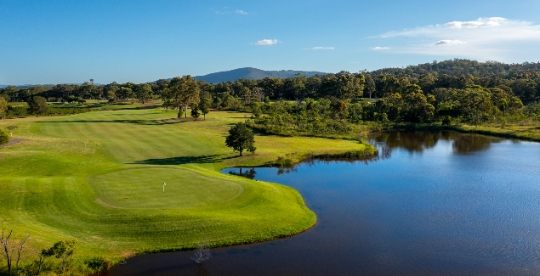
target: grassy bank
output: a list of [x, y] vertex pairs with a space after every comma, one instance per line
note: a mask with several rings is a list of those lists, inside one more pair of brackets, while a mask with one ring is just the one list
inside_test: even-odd
[[275, 163], [279, 156], [291, 156], [297, 162], [309, 155], [339, 154], [364, 151], [369, 146], [354, 141], [296, 137], [256, 136], [257, 152], [240, 157], [224, 144], [225, 136], [231, 125], [244, 119], [244, 114], [232, 112], [211, 112], [206, 121], [174, 120], [176, 113], [160, 109], [128, 109], [115, 111], [99, 111], [63, 117], [29, 118], [0, 121], [0, 128], [15, 125], [14, 137], [23, 141], [0, 150], [0, 222], [3, 228], [13, 229], [17, 239], [30, 234], [29, 249], [25, 251], [25, 261], [36, 259], [39, 250], [51, 247], [55, 241], [74, 240], [78, 243], [75, 259], [79, 261], [95, 257], [116, 261], [138, 253], [186, 249], [197, 247], [201, 241], [217, 246], [255, 242], [295, 234], [312, 226], [316, 220], [315, 214], [307, 208], [298, 192], [288, 187], [219, 173], [220, 169], [233, 166], [258, 166]]
[[538, 121], [531, 119], [524, 119], [524, 120], [505, 122], [491, 122], [476, 126], [466, 124], [442, 125], [440, 123], [430, 124], [398, 124], [390, 125], [380, 128], [384, 131], [435, 131], [450, 130], [465, 133], [472, 133], [512, 139], [516, 139], [540, 142], [540, 124]]

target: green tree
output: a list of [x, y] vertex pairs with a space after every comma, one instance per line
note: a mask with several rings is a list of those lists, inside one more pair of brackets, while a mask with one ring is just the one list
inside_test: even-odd
[[248, 129], [245, 123], [238, 123], [229, 130], [229, 134], [226, 138], [226, 143], [227, 147], [232, 147], [234, 150], [239, 152], [241, 157], [244, 150], [255, 153], [256, 148], [254, 145], [254, 135], [252, 131]]
[[0, 129], [0, 145], [5, 144], [7, 144], [9, 142], [10, 138], [10, 136], [4, 131]]
[[363, 115], [363, 107], [362, 103], [353, 103], [355, 104], [351, 104], [349, 108], [348, 107], [347, 120], [352, 123], [357, 124], [362, 122], [363, 118], [362, 113]]
[[119, 90], [117, 86], [114, 86], [109, 89], [108, 89], [106, 93], [107, 97], [107, 99], [111, 102], [115, 101], [117, 97], [117, 94], [116, 94], [118, 91]]
[[342, 100], [340, 100], [333, 103], [332, 102], [332, 106], [331, 106], [334, 119], [339, 119], [339, 120], [347, 116], [347, 104]]
[[427, 74], [424, 74], [418, 78], [418, 85], [421, 87], [422, 91], [423, 91], [431, 93], [434, 88], [437, 81], [437, 79], [434, 75], [430, 73], [425, 73]]
[[[512, 113], [512, 112], [523, 107], [523, 105], [519, 97], [513, 95], [511, 91], [510, 87], [496, 87], [490, 89], [491, 99], [495, 107], [504, 114], [508, 112]], [[510, 91], [506, 91], [504, 88], [510, 89]]]
[[473, 125], [477, 125], [488, 120], [493, 114], [494, 116], [495, 107], [492, 102], [491, 98], [490, 91], [478, 85], [471, 85], [462, 91], [463, 92], [459, 95], [459, 99], [461, 112], [465, 120], [473, 124]]
[[196, 121], [200, 116], [200, 111], [198, 106], [197, 105], [193, 105], [191, 108], [191, 113], [192, 119], [193, 117]]
[[46, 114], [49, 109], [49, 107], [45, 98], [38, 96], [34, 96], [27, 102], [29, 106], [29, 110], [31, 114], [41, 115]]
[[7, 102], [4, 97], [0, 97], [0, 119], [4, 119], [4, 118], [6, 115], [7, 110], [8, 106], [7, 107]]
[[145, 103], [147, 99], [151, 98], [153, 95], [153, 93], [152, 88], [150, 84], [144, 83], [146, 84], [140, 84], [136, 85], [134, 91], [137, 97], [142, 103], [143, 104]]
[[122, 87], [116, 92], [116, 96], [122, 100], [122, 101], [126, 101], [127, 99], [132, 98], [136, 95], [135, 94], [130, 87]]
[[406, 86], [404, 90], [403, 103], [403, 107], [404, 119], [411, 122], [427, 122], [432, 120], [434, 116], [435, 107], [427, 101], [427, 97], [423, 93], [420, 86], [414, 84]]
[[376, 93], [376, 87], [375, 82], [370, 74], [364, 74], [365, 78], [364, 93], [367, 93], [369, 96], [369, 98], [372, 98], [372, 95], [375, 91]]
[[200, 99], [199, 97], [200, 89], [196, 79], [195, 79], [189, 75], [186, 76], [173, 78], [169, 84], [167, 94], [165, 97], [169, 103], [169, 104], [178, 109], [178, 118], [180, 118], [183, 112], [187, 116], [187, 110], [190, 105], [199, 103]]
[[66, 267], [67, 261], [70, 257], [74, 254], [76, 246], [75, 245], [76, 242], [73, 240], [69, 240], [71, 241], [60, 241], [54, 244], [51, 248], [44, 252], [45, 257], [46, 256], [54, 256], [58, 258], [62, 259], [62, 272], [64, 272]]
[[203, 115], [205, 121], [206, 114], [210, 113], [209, 112], [209, 109], [213, 101], [212, 95], [207, 91], [201, 91], [200, 96], [200, 101], [198, 107], [198, 108]]

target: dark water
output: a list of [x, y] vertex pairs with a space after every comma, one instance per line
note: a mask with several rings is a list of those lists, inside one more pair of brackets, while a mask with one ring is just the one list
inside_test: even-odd
[[[294, 237], [258, 244], [217, 249], [212, 249], [212, 258], [202, 265], [197, 265], [190, 259], [192, 252], [156, 254], [135, 257], [113, 268], [109, 275], [540, 275], [540, 144], [496, 139], [483, 136], [452, 133], [434, 133], [414, 134], [393, 133], [380, 135], [372, 141], [379, 147], [380, 155], [372, 160], [349, 162], [335, 162], [315, 161], [302, 164], [290, 169], [264, 168], [244, 168], [241, 172], [257, 179], [287, 184], [298, 189], [310, 208], [318, 215], [318, 223], [311, 229]], [[226, 169], [224, 173], [240, 173], [240, 169]]]

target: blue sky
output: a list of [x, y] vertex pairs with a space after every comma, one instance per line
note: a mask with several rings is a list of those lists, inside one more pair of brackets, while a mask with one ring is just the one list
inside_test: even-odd
[[135, 0], [117, 1], [60, 1], [0, 0], [0, 84], [80, 83], [92, 78], [98, 83], [123, 82], [144, 82], [184, 75], [201, 75], [243, 67], [254, 67], [266, 70], [303, 70], [328, 72], [372, 70], [388, 67], [397, 67], [456, 58], [465, 58], [483, 61], [494, 60], [509, 63], [540, 62], [540, 1], [461, 0], [447, 1], [373, 1], [280, 0], [238, 1], [139, 1]]

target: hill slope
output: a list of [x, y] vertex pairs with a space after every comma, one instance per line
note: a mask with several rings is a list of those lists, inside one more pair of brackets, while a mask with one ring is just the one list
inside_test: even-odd
[[499, 76], [503, 77], [510, 75], [519, 74], [527, 71], [532, 72], [540, 72], [540, 62], [526, 62], [519, 64], [509, 64], [493, 61], [480, 62], [475, 60], [461, 59], [454, 59], [437, 62], [414, 65], [411, 65], [404, 68], [385, 68], [368, 72], [374, 74], [408, 75], [410, 76], [417, 77], [428, 73], [440, 75], [446, 74], [452, 76], [468, 75], [477, 76], [488, 76], [486, 77]]
[[318, 72], [314, 71], [298, 71], [292, 70], [270, 71], [261, 70], [256, 68], [248, 67], [240, 68], [229, 71], [219, 72], [209, 74], [202, 76], [196, 76], [195, 78], [198, 80], [203, 80], [209, 83], [217, 83], [229, 81], [235, 81], [239, 79], [248, 79], [255, 80], [262, 79], [266, 77], [275, 78], [290, 78], [294, 76], [299, 73], [308, 77], [316, 75], [324, 75], [329, 73]]

